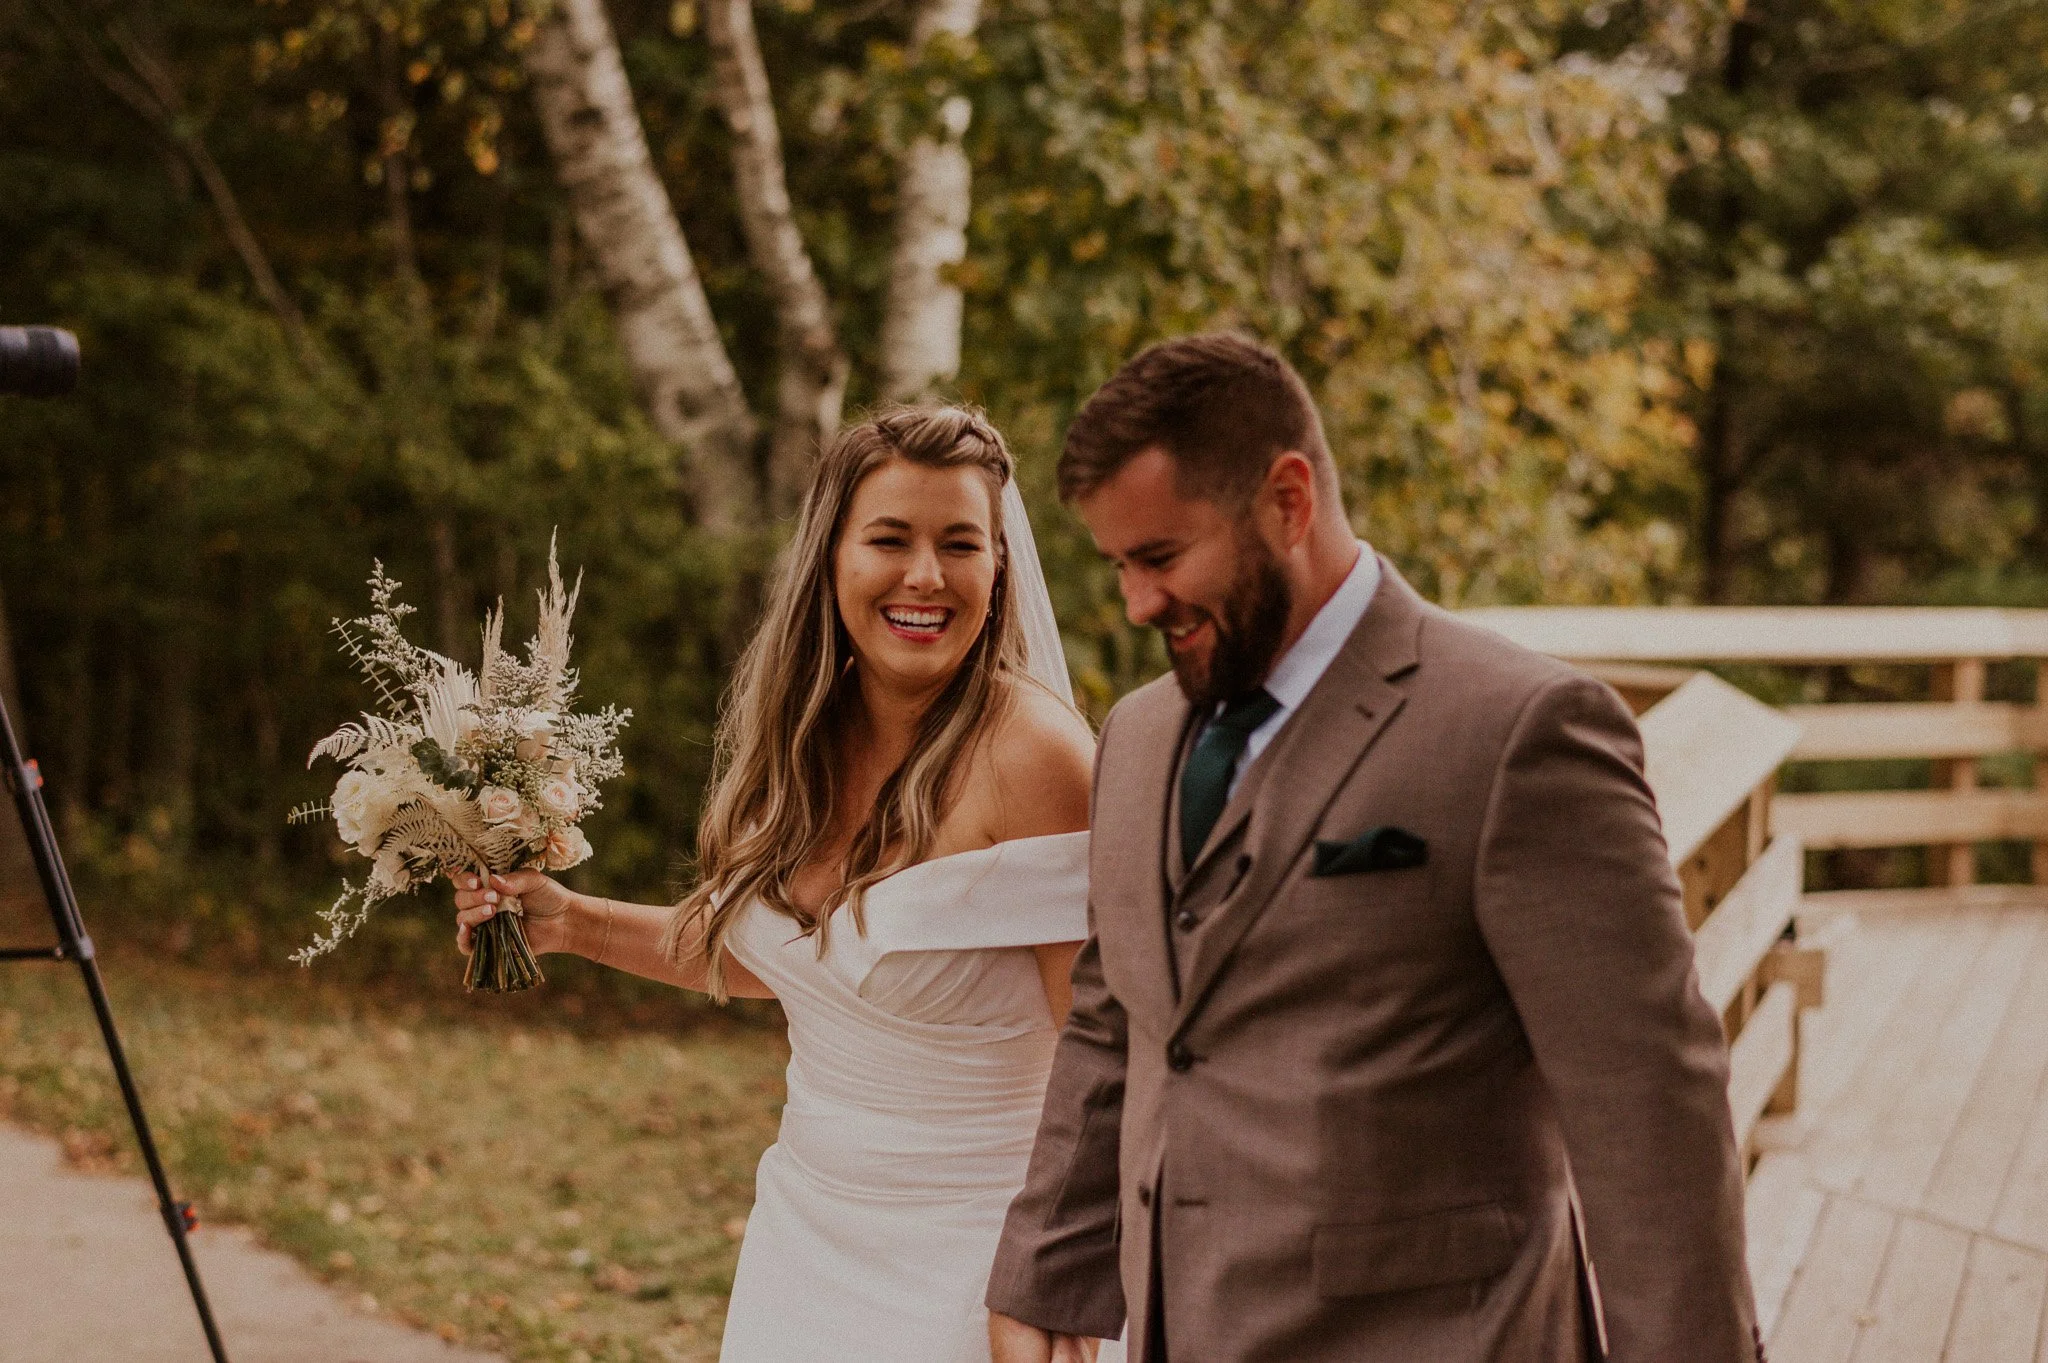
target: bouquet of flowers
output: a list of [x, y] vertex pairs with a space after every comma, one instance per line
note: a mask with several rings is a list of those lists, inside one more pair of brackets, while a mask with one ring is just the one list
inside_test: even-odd
[[[592, 854], [578, 823], [600, 805], [598, 786], [623, 770], [616, 739], [631, 713], [612, 706], [594, 714], [572, 712], [579, 677], [569, 666], [569, 628], [582, 582], [565, 591], [551, 542], [548, 587], [540, 593], [539, 624], [523, 662], [502, 648], [503, 602], [484, 619], [482, 664], [474, 675], [451, 659], [408, 642], [401, 623], [415, 609], [396, 600], [399, 586], [377, 563], [369, 580], [372, 608], [367, 616], [333, 625], [342, 647], [378, 694], [382, 712], [345, 725], [316, 745], [307, 763], [328, 756], [347, 765], [330, 799], [291, 811], [292, 823], [332, 817], [342, 838], [373, 864], [362, 883], [345, 882], [341, 896], [322, 915], [327, 930], [291, 958], [303, 965], [335, 948], [364, 924], [374, 906], [438, 875], [572, 868]], [[465, 985], [501, 993], [530, 988], [544, 979], [524, 934], [517, 899], [475, 930]]]

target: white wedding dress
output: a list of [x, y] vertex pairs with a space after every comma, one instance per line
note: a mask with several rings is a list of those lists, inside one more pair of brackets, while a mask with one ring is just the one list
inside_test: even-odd
[[1032, 946], [1086, 937], [1086, 832], [1019, 839], [914, 865], [874, 885], [866, 894], [864, 936], [843, 909], [833, 921], [825, 954], [792, 920], [757, 903], [740, 914], [729, 942], [735, 957], [775, 992], [787, 1016], [791, 1053], [779, 1139], [760, 1160], [755, 1204], [744, 1237], [722, 1345], [721, 1363], [988, 1363], [983, 1293], [1007, 1207], [1025, 1178], [1056, 1038]]

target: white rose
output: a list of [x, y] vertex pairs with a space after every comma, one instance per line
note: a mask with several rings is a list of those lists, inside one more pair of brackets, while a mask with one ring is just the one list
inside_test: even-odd
[[389, 894], [403, 893], [412, 887], [412, 878], [403, 855], [396, 850], [386, 850], [375, 857], [370, 879], [373, 887]]
[[330, 802], [340, 835], [366, 857], [375, 857], [379, 844], [405, 795], [402, 789], [394, 789], [393, 779], [382, 773], [351, 771], [341, 777]]
[[364, 818], [368, 811], [372, 781], [361, 771], [349, 770], [339, 778], [329, 805], [341, 837], [346, 843], [355, 844], [362, 838]]
[[515, 820], [520, 814], [522, 807], [520, 798], [516, 791], [501, 786], [487, 785], [481, 789], [476, 798], [480, 813], [488, 823], [501, 824]]
[[543, 862], [546, 869], [552, 871], [562, 871], [577, 865], [591, 856], [592, 850], [581, 830], [574, 826], [566, 826], [556, 830], [548, 835]]
[[574, 817], [580, 807], [582, 794], [580, 787], [573, 774], [552, 776], [544, 782], [536, 793], [536, 804], [543, 813], [561, 818]]

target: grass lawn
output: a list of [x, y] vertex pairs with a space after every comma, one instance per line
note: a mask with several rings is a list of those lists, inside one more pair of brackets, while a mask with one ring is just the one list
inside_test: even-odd
[[[114, 1007], [178, 1194], [195, 1200], [203, 1220], [242, 1222], [366, 1305], [453, 1338], [528, 1360], [713, 1360], [758, 1154], [774, 1137], [787, 1054], [779, 1026], [761, 1011], [730, 1017], [682, 1004], [670, 1029], [545, 1023], [547, 1000], [446, 997], [419, 1002], [365, 998], [324, 985], [316, 974], [234, 976], [123, 954], [102, 958]], [[139, 1174], [139, 1160], [77, 971], [68, 965], [14, 964], [0, 971], [0, 1114], [60, 1137], [75, 1165]]]

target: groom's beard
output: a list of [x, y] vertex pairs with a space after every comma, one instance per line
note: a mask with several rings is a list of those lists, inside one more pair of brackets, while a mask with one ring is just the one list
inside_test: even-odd
[[1241, 572], [1223, 603], [1220, 616], [1212, 614], [1214, 641], [1205, 661], [1171, 653], [1176, 679], [1190, 703], [1197, 711], [1207, 711], [1219, 703], [1241, 696], [1263, 685], [1277, 658], [1291, 608], [1291, 595], [1280, 564], [1257, 534], [1245, 529], [1239, 538]]

